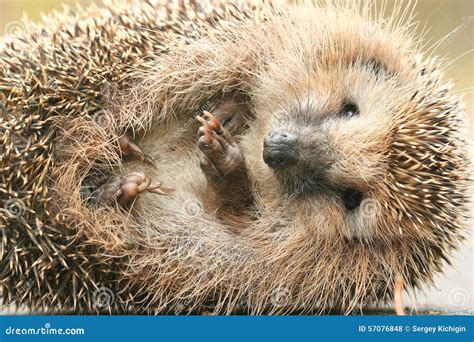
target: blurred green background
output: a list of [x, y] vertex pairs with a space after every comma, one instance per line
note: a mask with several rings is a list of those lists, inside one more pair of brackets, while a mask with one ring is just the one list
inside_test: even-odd
[[[471, 139], [474, 145], [474, 52], [474, 0], [418, 0], [415, 8], [415, 12], [421, 24], [417, 31], [420, 38], [424, 27], [426, 32], [422, 39], [426, 46], [430, 47], [444, 37], [449, 37], [436, 49], [434, 54], [454, 63], [446, 70], [446, 79], [451, 79], [455, 82], [454, 91], [464, 94], [470, 119], [466, 118], [470, 127]], [[457, 310], [469, 308], [474, 311], [473, 257], [474, 239], [472, 235], [461, 251], [457, 252], [453, 259], [455, 268], [447, 268], [445, 275], [439, 275], [435, 281], [439, 289], [429, 289], [426, 295], [417, 298], [413, 304], [415, 308], [440, 308], [452, 310]], [[40, 13], [61, 9], [63, 5], [73, 6], [76, 2], [86, 7], [93, 0], [0, 0], [0, 34], [9, 33], [16, 27], [21, 27], [20, 19], [25, 12], [31, 19], [36, 21], [41, 19]], [[453, 305], [453, 295], [467, 294], [463, 307]], [[387, 8], [393, 7], [396, 0], [387, 0]], [[378, 7], [384, 0], [375, 0]], [[411, 299], [405, 298], [406, 303], [410, 303]], [[474, 237], [474, 226], [471, 233]]]

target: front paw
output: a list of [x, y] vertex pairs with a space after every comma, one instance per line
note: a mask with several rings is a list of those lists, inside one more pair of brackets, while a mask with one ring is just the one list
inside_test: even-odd
[[232, 213], [237, 215], [241, 209], [248, 207], [253, 201], [250, 178], [241, 149], [227, 129], [209, 112], [204, 112], [202, 117], [196, 117], [203, 125], [199, 128], [198, 135], [199, 136], [198, 145], [199, 149], [203, 152], [204, 156], [201, 162], [201, 168], [208, 182], [208, 185], [212, 191], [210, 197], [214, 194], [218, 196], [213, 199], [218, 212], [222, 210], [227, 214]]
[[244, 160], [241, 149], [227, 130], [213, 115], [204, 110], [203, 117], [199, 116], [196, 118], [203, 125], [199, 128], [198, 135], [199, 139], [198, 144], [199, 149], [203, 152], [205, 159], [201, 163], [204, 173], [210, 175], [214, 178], [219, 175], [223, 177], [235, 171], [244, 165]]

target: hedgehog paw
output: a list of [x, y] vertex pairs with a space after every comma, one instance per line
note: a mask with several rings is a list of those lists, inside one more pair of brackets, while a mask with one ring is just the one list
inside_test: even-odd
[[115, 200], [120, 204], [125, 207], [130, 205], [140, 193], [145, 191], [162, 195], [166, 195], [174, 191], [171, 189], [162, 188], [160, 183], [152, 183], [151, 179], [141, 172], [132, 172], [125, 175], [117, 176], [112, 177], [109, 181], [104, 184], [91, 195], [92, 199], [95, 203]]
[[122, 155], [127, 156], [134, 157], [152, 166], [156, 167], [154, 160], [148, 155], [144, 153], [142, 149], [136, 144], [126, 135], [121, 135], [118, 140], [119, 145]]
[[246, 206], [252, 203], [252, 199], [249, 175], [242, 152], [239, 146], [228, 131], [213, 115], [208, 112], [204, 112], [202, 117], [196, 117], [202, 124], [198, 132], [199, 139], [198, 144], [199, 149], [203, 152], [204, 156], [201, 162], [201, 168], [208, 181], [209, 186], [219, 197], [219, 208], [230, 208], [234, 211]]
[[199, 128], [198, 135], [198, 146], [205, 155], [206, 159], [202, 161], [201, 166], [205, 174], [211, 176], [211, 178], [222, 177], [232, 173], [244, 165], [244, 159], [240, 148], [228, 131], [221, 124], [213, 115], [204, 110], [202, 117], [198, 115], [197, 119], [203, 125]]

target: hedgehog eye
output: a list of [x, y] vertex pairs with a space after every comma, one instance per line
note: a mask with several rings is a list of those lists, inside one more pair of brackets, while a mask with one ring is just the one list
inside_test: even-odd
[[347, 210], [351, 210], [355, 209], [361, 204], [362, 198], [362, 194], [361, 192], [354, 189], [353, 189], [347, 188], [349, 189], [344, 189], [341, 194], [341, 198], [345, 207]]
[[342, 115], [343, 115], [346, 117], [353, 117], [359, 114], [359, 111], [357, 106], [353, 103], [346, 103], [343, 107], [341, 111]]

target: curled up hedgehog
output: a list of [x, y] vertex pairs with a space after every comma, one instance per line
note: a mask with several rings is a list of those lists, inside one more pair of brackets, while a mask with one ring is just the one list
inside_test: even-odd
[[463, 105], [441, 79], [439, 62], [423, 56], [413, 30], [413, 7], [398, 3], [389, 18], [378, 12], [367, 2], [284, 3], [208, 1], [149, 1], [111, 1], [102, 6], [53, 14], [40, 25], [25, 21], [23, 31], [2, 39], [0, 54], [0, 255], [0, 286], [4, 306], [12, 304], [36, 312], [87, 313], [243, 313], [256, 314], [351, 312], [393, 301], [399, 282], [412, 289], [431, 283], [465, 235], [471, 171], [468, 149], [463, 132]]

